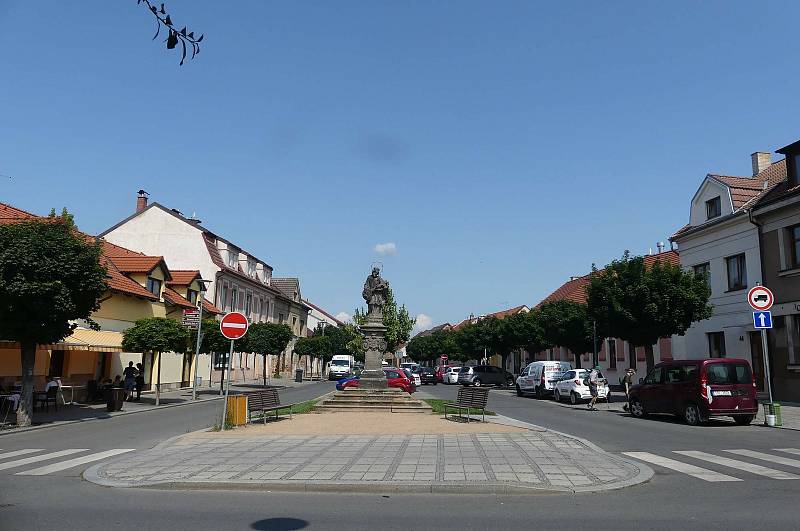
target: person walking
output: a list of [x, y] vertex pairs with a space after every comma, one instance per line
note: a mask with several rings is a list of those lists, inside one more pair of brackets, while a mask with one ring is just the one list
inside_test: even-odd
[[636, 373], [635, 369], [629, 367], [625, 372], [622, 378], [622, 381], [624, 388], [626, 398], [626, 402], [623, 407], [623, 410], [627, 411], [628, 409], [629, 394], [630, 388], [633, 384]]
[[598, 394], [599, 366], [595, 366], [590, 372], [589, 375], [588, 380], [591, 399], [588, 405], [588, 409], [592, 411], [597, 411], [595, 404], [598, 398]]
[[133, 397], [133, 391], [135, 387], [136, 377], [137, 372], [134, 366], [133, 361], [130, 361], [128, 366], [123, 371], [124, 378], [125, 400], [130, 401]]
[[135, 380], [135, 384], [136, 396], [135, 401], [140, 401], [141, 393], [145, 385], [144, 370], [143, 366], [140, 362], [136, 364], [137, 372]]

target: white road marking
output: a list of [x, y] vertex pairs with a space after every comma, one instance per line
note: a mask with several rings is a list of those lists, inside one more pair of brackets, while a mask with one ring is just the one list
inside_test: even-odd
[[771, 469], [766, 467], [724, 457], [717, 456], [699, 451], [675, 451], [675, 453], [729, 467], [740, 470], [774, 479], [789, 480], [796, 479], [800, 479], [800, 476], [778, 470]]
[[17, 456], [22, 455], [38, 452], [40, 451], [44, 451], [44, 449], [23, 449], [21, 450], [13, 451], [0, 454], [0, 459], [3, 459]]
[[114, 449], [106, 451], [100, 452], [52, 464], [26, 471], [16, 473], [15, 475], [43, 475], [68, 469], [83, 464], [128, 452], [134, 451], [134, 449]]
[[800, 468], [800, 460], [792, 459], [765, 453], [742, 449], [736, 449], [732, 450], [725, 450], [726, 452], [771, 462], [772, 463], [799, 468]]
[[27, 464], [59, 457], [84, 451], [88, 451], [89, 450], [84, 448], [82, 449], [69, 449], [36, 456], [3, 463], [0, 464], [0, 470], [3, 470], [20, 466]]
[[788, 453], [799, 455], [800, 455], [800, 449], [792, 448], [776, 448], [778, 449], [773, 449], [775, 450], [783, 452]]
[[643, 461], [680, 472], [705, 481], [714, 482], [720, 482], [743, 481], [735, 477], [713, 471], [671, 459], [646, 452], [623, 452], [623, 454]]

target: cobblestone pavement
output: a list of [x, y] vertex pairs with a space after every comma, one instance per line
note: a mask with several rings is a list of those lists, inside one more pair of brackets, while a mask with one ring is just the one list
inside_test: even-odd
[[649, 468], [607, 453], [578, 439], [545, 430], [514, 433], [489, 433], [410, 435], [326, 435], [308, 436], [268, 435], [256, 437], [217, 436], [213, 433], [195, 434], [168, 441], [151, 450], [140, 452], [90, 468], [86, 473], [87, 480], [106, 485], [121, 487], [151, 486], [169, 484], [183, 488], [259, 488], [280, 490], [405, 491], [462, 491], [504, 493], [527, 489], [566, 491], [588, 491], [618, 488], [646, 481], [653, 475]]

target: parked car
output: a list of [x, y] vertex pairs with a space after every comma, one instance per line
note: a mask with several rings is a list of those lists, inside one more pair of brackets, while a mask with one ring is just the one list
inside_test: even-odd
[[438, 381], [436, 372], [434, 368], [428, 367], [420, 367], [418, 374], [422, 384], [430, 384], [437, 385]]
[[516, 391], [518, 396], [522, 396], [528, 394], [533, 394], [538, 398], [542, 398], [553, 393], [555, 388], [555, 384], [560, 378], [562, 374], [572, 369], [571, 363], [560, 361], [536, 361], [528, 364], [516, 380]]
[[629, 408], [632, 415], [640, 418], [652, 413], [661, 413], [682, 416], [689, 425], [705, 424], [711, 417], [730, 416], [740, 425], [750, 424], [758, 411], [755, 379], [747, 359], [717, 358], [699, 360], [678, 360], [660, 363], [642, 380], [630, 389]]
[[458, 375], [458, 383], [467, 386], [474, 386], [479, 387], [485, 385], [489, 385], [506, 386], [510, 387], [514, 385], [514, 378], [512, 374], [499, 367], [484, 365], [478, 365], [476, 366], [467, 366], [460, 368]]
[[462, 367], [455, 367], [451, 366], [446, 369], [443, 376], [443, 382], [446, 384], [457, 384], [458, 382], [459, 373]]
[[[387, 378], [388, 387], [399, 388], [410, 394], [416, 391], [416, 386], [413, 381], [407, 376], [403, 370], [392, 367], [384, 367], [384, 372]], [[337, 390], [343, 390], [347, 388], [359, 386], [360, 377], [352, 377], [340, 380], [336, 385]]]
[[403, 371], [410, 380], [414, 382], [414, 383], [417, 387], [421, 386], [421, 379], [419, 375], [414, 373], [411, 369], [404, 368], [400, 369]]
[[[592, 399], [587, 381], [590, 371], [586, 369], [572, 369], [562, 374], [554, 384], [554, 397], [556, 401], [561, 402], [564, 398], [568, 398], [571, 404], [576, 405], [582, 400]], [[598, 386], [598, 396], [601, 400], [607, 398], [609, 390], [607, 383], [600, 372]]]

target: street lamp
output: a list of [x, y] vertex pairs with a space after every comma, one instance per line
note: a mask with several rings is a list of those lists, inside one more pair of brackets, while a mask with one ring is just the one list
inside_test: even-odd
[[196, 350], [194, 360], [193, 380], [192, 389], [192, 399], [193, 401], [197, 399], [197, 378], [200, 346], [202, 338], [202, 326], [203, 304], [204, 296], [206, 292], [206, 283], [211, 282], [210, 280], [198, 279], [200, 286], [200, 290], [197, 303], [199, 310], [197, 332]]

